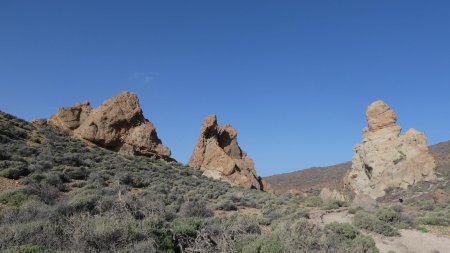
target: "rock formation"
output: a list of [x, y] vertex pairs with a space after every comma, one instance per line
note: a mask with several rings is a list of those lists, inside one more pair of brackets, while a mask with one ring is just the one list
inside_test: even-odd
[[343, 180], [358, 194], [367, 194], [373, 198], [377, 198], [385, 195], [385, 189], [392, 187], [397, 187], [405, 189], [409, 186], [420, 181], [431, 181], [435, 180], [435, 172], [436, 165], [433, 157], [429, 154], [425, 134], [412, 129], [401, 135], [401, 129], [397, 124], [397, 115], [387, 104], [382, 101], [376, 101], [369, 106], [366, 112], [368, 127], [363, 130], [363, 142], [354, 148], [355, 155], [352, 161], [352, 169]]
[[342, 193], [336, 189], [331, 190], [330, 188], [326, 187], [324, 187], [321, 191], [319, 197], [324, 201], [331, 201], [335, 200], [342, 201], [346, 201], [348, 200], [346, 196]]
[[215, 115], [210, 115], [204, 120], [199, 138], [189, 162], [189, 166], [202, 170], [205, 176], [226, 181], [232, 184], [247, 188], [253, 188], [267, 191], [271, 191], [270, 186], [267, 182], [263, 182], [256, 174], [253, 160], [249, 158], [245, 152], [239, 147], [237, 140], [237, 132], [231, 125], [219, 126]]
[[123, 92], [117, 96], [111, 98], [95, 109], [90, 106], [89, 102], [85, 102], [66, 108], [60, 108], [58, 113], [48, 119], [48, 123], [58, 127], [78, 138], [111, 150], [117, 151], [123, 154], [132, 155], [143, 155], [170, 160], [170, 151], [167, 147], [163, 146], [161, 141], [158, 137], [155, 128], [151, 122], [145, 119], [136, 94], [127, 92]]

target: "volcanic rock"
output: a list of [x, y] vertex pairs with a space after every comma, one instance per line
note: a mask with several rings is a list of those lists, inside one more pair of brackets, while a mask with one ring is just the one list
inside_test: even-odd
[[144, 117], [136, 94], [127, 92], [124, 92], [111, 98], [95, 109], [91, 107], [89, 102], [85, 102], [66, 108], [60, 108], [58, 113], [48, 119], [48, 123], [58, 127], [78, 138], [108, 149], [116, 151], [123, 154], [132, 155], [142, 155], [170, 160], [170, 151], [167, 147], [163, 146], [161, 141], [158, 137], [155, 128], [151, 122]]
[[413, 129], [408, 130], [405, 134], [401, 134], [401, 128], [397, 124], [397, 115], [387, 104], [382, 101], [376, 101], [369, 106], [366, 112], [368, 127], [363, 130], [363, 139], [361, 144], [357, 145], [354, 149], [355, 154], [352, 163], [352, 169], [343, 180], [358, 194], [366, 194], [373, 198], [377, 198], [385, 195], [385, 189], [392, 187], [397, 187], [405, 189], [409, 186], [421, 181], [433, 181], [436, 179], [435, 172], [436, 164], [434, 159], [429, 153], [425, 134]]
[[267, 191], [271, 191], [270, 185], [257, 176], [253, 160], [247, 156], [247, 155], [239, 146], [237, 140], [237, 131], [231, 125], [219, 126], [215, 115], [210, 115], [204, 120], [198, 140], [188, 164], [192, 167], [202, 170], [204, 175], [211, 178], [218, 179], [246, 188], [253, 188]]

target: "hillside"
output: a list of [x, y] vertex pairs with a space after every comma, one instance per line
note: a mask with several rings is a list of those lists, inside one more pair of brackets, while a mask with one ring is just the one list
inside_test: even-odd
[[[361, 252], [378, 252], [372, 238], [363, 234], [348, 224], [328, 226], [317, 224], [313, 214], [324, 208], [331, 210], [342, 207], [344, 203], [323, 203], [320, 199], [295, 197], [233, 187], [226, 183], [202, 176], [200, 171], [176, 163], [143, 156], [127, 156], [75, 139], [42, 121], [32, 124], [0, 111], [0, 251], [5, 252], [232, 252], [251, 253], [314, 252]], [[343, 229], [350, 230], [351, 238], [341, 233]]]
[[323, 167], [315, 167], [297, 171], [289, 173], [280, 174], [267, 177], [263, 178], [268, 181], [276, 192], [285, 192], [291, 189], [297, 189], [304, 192], [319, 191], [324, 187], [329, 186], [334, 184], [344, 176], [351, 168], [351, 162], [346, 162], [338, 165]]
[[[263, 178], [268, 181], [276, 192], [285, 192], [291, 189], [297, 189], [304, 192], [317, 192], [324, 187], [328, 186], [332, 186], [341, 179], [351, 168], [351, 161], [339, 164], [325, 167], [315, 167], [283, 174], [279, 174]], [[430, 146], [429, 149], [431, 154], [435, 159], [438, 164], [438, 172], [448, 175], [450, 174], [450, 141], [446, 141]]]

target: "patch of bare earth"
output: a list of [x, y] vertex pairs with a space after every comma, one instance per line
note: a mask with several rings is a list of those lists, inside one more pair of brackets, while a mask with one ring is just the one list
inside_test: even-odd
[[18, 180], [8, 179], [9, 178], [0, 177], [0, 193], [1, 193], [17, 188], [21, 187]]
[[[409, 229], [404, 229], [400, 230], [400, 236], [394, 237], [388, 237], [377, 234], [362, 231], [363, 233], [371, 236], [375, 241], [377, 247], [381, 253], [385, 253], [392, 251], [399, 253], [450, 253], [450, 237], [447, 233], [450, 228], [446, 227], [426, 226], [426, 228], [431, 232], [425, 233], [415, 230]], [[312, 221], [320, 225], [328, 224], [332, 222], [345, 223], [352, 223], [353, 215], [348, 213], [346, 209], [338, 209], [329, 211], [319, 210], [315, 210], [310, 213]]]

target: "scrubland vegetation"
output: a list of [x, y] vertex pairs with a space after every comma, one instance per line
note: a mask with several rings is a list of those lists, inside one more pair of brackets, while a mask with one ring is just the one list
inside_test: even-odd
[[[4, 113], [0, 113], [0, 177], [19, 181], [20, 186], [0, 193], [0, 250], [6, 252], [225, 252], [252, 253], [311, 252], [378, 252], [374, 241], [366, 232], [373, 232], [388, 236], [396, 236], [400, 228], [414, 228], [423, 224], [446, 226], [450, 224], [450, 205], [432, 203], [427, 201], [406, 203], [402, 206], [384, 207], [371, 214], [360, 209], [350, 208], [349, 212], [354, 214], [353, 223], [332, 223], [322, 227], [310, 221], [310, 210], [330, 211], [341, 208], [348, 208], [348, 203], [339, 201], [324, 202], [317, 196], [301, 197], [278, 194], [270, 194], [255, 190], [242, 189], [202, 176], [201, 172], [179, 164], [165, 162], [145, 157], [126, 157], [104, 149], [89, 146], [49, 126], [36, 126]], [[404, 209], [415, 208], [418, 212], [410, 213]]]
[[[335, 224], [322, 228], [309, 222], [309, 208], [315, 206], [339, 207], [340, 203], [324, 203], [316, 197], [306, 199], [232, 187], [226, 183], [203, 177], [200, 172], [178, 164], [171, 164], [146, 157], [125, 157], [104, 149], [88, 146], [49, 126], [38, 127], [7, 114], [0, 113], [0, 175], [5, 178], [19, 180], [21, 186], [0, 194], [0, 250], [7, 252], [229, 252], [258, 253], [297, 252], [377, 252], [372, 239], [361, 234], [349, 224]], [[258, 215], [246, 214], [245, 209], [257, 211]]]

